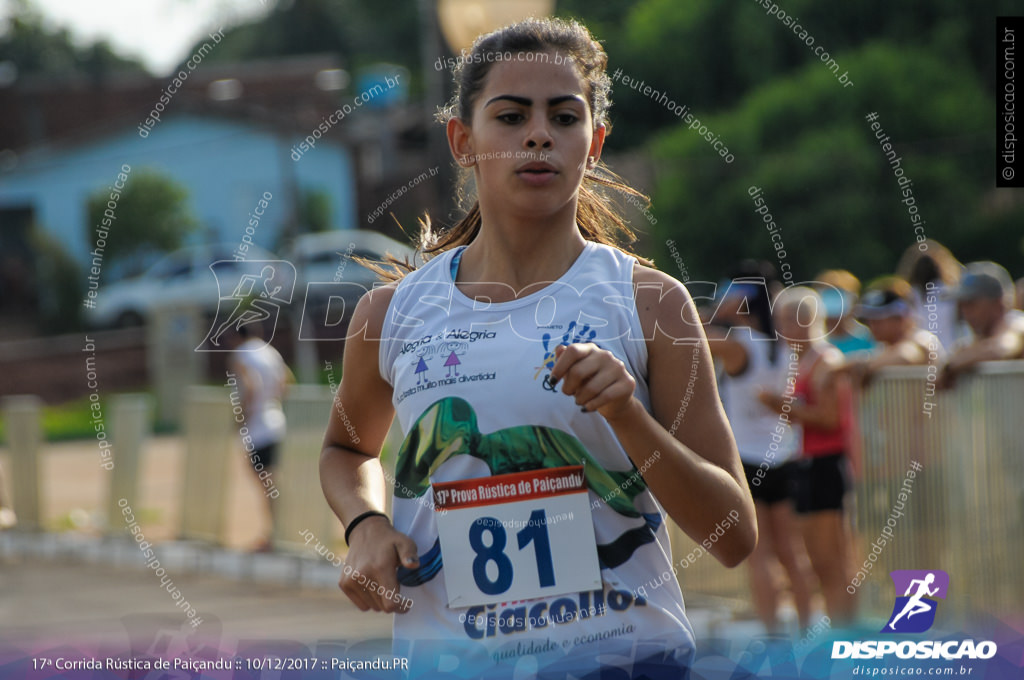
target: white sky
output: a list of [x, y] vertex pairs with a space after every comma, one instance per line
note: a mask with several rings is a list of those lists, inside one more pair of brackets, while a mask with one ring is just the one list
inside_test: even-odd
[[[67, 28], [78, 44], [86, 44], [103, 37], [121, 54], [139, 59], [156, 76], [168, 75], [172, 68], [188, 56], [188, 51], [200, 37], [270, 11], [273, 1], [249, 0], [29, 0], [51, 26]], [[12, 0], [0, 0], [0, 16], [8, 17], [13, 6]]]

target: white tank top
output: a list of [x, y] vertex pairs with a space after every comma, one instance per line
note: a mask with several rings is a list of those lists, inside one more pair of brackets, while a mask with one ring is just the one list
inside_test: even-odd
[[[785, 342], [777, 342], [775, 364], [770, 359], [771, 343], [765, 334], [750, 328], [737, 327], [730, 330], [729, 339], [744, 345], [748, 359], [745, 371], [739, 376], [724, 376], [721, 382], [720, 394], [736, 440], [741, 459], [745, 463], [752, 465], [766, 464], [773, 468], [797, 455], [801, 438], [798, 424], [793, 426], [760, 402], [757, 397], [760, 389], [786, 395], [790, 351]], [[796, 383], [788, 388], [791, 395]]]
[[[560, 280], [517, 300], [492, 304], [471, 299], [454, 287], [452, 261], [458, 250], [446, 251], [404, 278], [397, 287], [384, 322], [380, 354], [380, 373], [393, 388], [393, 401], [405, 440], [397, 455], [393, 525], [417, 542], [421, 566], [399, 572], [403, 596], [413, 599], [411, 611], [394, 618], [395, 653], [410, 657], [414, 671], [436, 669], [442, 655], [457, 666], [457, 677], [478, 677], [499, 663], [520, 669], [570, 669], [575, 673], [610, 665], [624, 668], [632, 678], [648, 671], [654, 678], [689, 665], [694, 653], [693, 636], [673, 569], [664, 513], [604, 419], [597, 413], [583, 413], [572, 399], [548, 383], [556, 345], [592, 341], [621, 359], [637, 381], [636, 397], [650, 410], [647, 382], [647, 351], [634, 299], [632, 276], [635, 259], [611, 247], [590, 242]], [[486, 559], [472, 553], [496, 537], [452, 555], [442, 554], [434, 490], [429, 484], [584, 464], [586, 489], [601, 584], [591, 590], [465, 607], [450, 607], [444, 565]], [[517, 538], [510, 531], [505, 551], [515, 551]]]
[[260, 339], [251, 338], [237, 348], [235, 354], [236, 361], [245, 367], [252, 380], [253, 393], [250, 397], [250, 412], [245, 412], [245, 423], [248, 427], [254, 446], [258, 448], [281, 441], [285, 436], [286, 424], [282, 404], [282, 394], [286, 380], [286, 371], [284, 362], [277, 350]]

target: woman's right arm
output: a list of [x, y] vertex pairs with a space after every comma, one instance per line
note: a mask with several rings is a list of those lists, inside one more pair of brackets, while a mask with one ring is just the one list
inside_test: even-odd
[[[379, 455], [394, 415], [391, 399], [393, 389], [380, 375], [378, 357], [382, 326], [395, 287], [389, 286], [374, 289], [362, 297], [353, 314], [344, 351], [342, 378], [333, 404], [320, 458], [320, 476], [322, 489], [332, 510], [345, 525], [367, 511], [384, 511], [387, 490]], [[397, 572], [398, 566], [415, 567], [418, 561], [416, 544], [409, 537], [394, 529], [385, 517], [373, 516], [361, 521], [351, 533], [346, 565], [338, 585], [360, 610], [400, 612], [409, 600], [397, 597], [389, 599], [379, 593], [390, 591], [398, 594]]]

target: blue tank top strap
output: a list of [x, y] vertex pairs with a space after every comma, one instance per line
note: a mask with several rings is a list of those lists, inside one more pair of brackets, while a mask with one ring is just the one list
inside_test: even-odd
[[457, 278], [458, 268], [464, 251], [467, 246], [459, 246], [457, 249], [450, 263], [450, 272], [453, 283]]

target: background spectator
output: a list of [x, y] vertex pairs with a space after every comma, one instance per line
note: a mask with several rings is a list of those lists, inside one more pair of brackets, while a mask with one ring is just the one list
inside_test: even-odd
[[847, 270], [833, 269], [820, 272], [815, 278], [826, 313], [825, 328], [829, 330], [828, 341], [840, 350], [844, 355], [873, 349], [874, 342], [868, 329], [858, 322], [852, 314], [861, 286], [859, 279]]
[[927, 240], [922, 244], [913, 244], [905, 250], [896, 268], [896, 275], [909, 282], [914, 296], [914, 309], [918, 326], [925, 327], [930, 311], [938, 315], [936, 334], [944, 347], [950, 348], [965, 331], [959, 327], [956, 303], [946, 293], [959, 282], [963, 266], [946, 247], [934, 240]]
[[737, 269], [714, 315], [715, 323], [706, 329], [712, 354], [722, 373], [720, 392], [737, 444], [744, 470], [754, 501], [758, 527], [758, 544], [747, 561], [750, 587], [755, 613], [771, 634], [779, 630], [778, 608], [783, 589], [779, 566], [784, 570], [801, 629], [806, 629], [810, 622], [812, 574], [804, 546], [793, 516], [792, 459], [799, 455], [800, 427], [792, 425], [788, 415], [779, 415], [759, 402], [758, 395], [761, 390], [785, 391], [789, 363], [786, 342], [778, 340], [772, 316], [770, 290], [776, 285], [774, 268], [768, 263], [747, 260]]
[[852, 484], [842, 417], [845, 381], [838, 370], [843, 364], [842, 353], [825, 339], [825, 320], [820, 295], [809, 287], [796, 287], [783, 290], [775, 301], [773, 315], [779, 331], [800, 358], [792, 397], [769, 391], [760, 393], [761, 402], [777, 413], [788, 413], [792, 419], [802, 425], [802, 445], [796, 473], [796, 509], [813, 570], [821, 586], [827, 612], [834, 624], [852, 621], [857, 603], [846, 589], [849, 579], [851, 528], [847, 512], [848, 503], [847, 494]]
[[972, 331], [971, 338], [959, 344], [944, 368], [940, 380], [942, 385], [948, 387], [954, 383], [957, 376], [982, 362], [1020, 358], [1024, 347], [1024, 317], [1012, 311], [1013, 284], [1006, 270], [994, 262], [976, 262], [969, 265], [953, 295], [962, 316]]
[[[247, 427], [248, 443], [243, 432], [243, 439], [259, 489], [263, 492], [266, 480], [276, 468], [278, 448], [285, 435], [286, 425], [282, 402], [290, 382], [294, 382], [294, 376], [276, 349], [260, 338], [259, 322], [239, 326], [235, 332], [234, 346], [229, 365], [237, 375], [244, 417], [240, 430]], [[274, 511], [274, 500], [270, 495], [263, 493], [268, 521], [265, 537], [253, 547], [255, 551], [263, 552], [272, 550]]]
[[15, 513], [9, 506], [4, 486], [4, 477], [2, 468], [0, 468], [0, 530], [8, 529], [16, 525], [17, 521]]
[[868, 356], [848, 361], [847, 365], [856, 385], [866, 386], [875, 372], [887, 366], [927, 364], [931, 355], [936, 361], [945, 359], [945, 351], [936, 335], [919, 327], [914, 310], [915, 299], [909, 283], [898, 277], [891, 276], [880, 279], [870, 285], [857, 306], [856, 315], [864, 320], [879, 346], [877, 351]]

